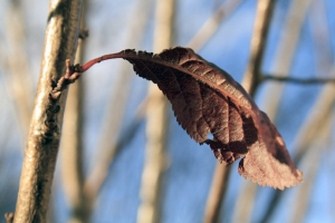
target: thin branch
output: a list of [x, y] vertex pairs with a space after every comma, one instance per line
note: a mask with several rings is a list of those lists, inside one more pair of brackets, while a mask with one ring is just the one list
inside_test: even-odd
[[50, 0], [49, 14], [45, 37], [45, 44], [38, 88], [35, 101], [35, 105], [31, 121], [27, 144], [24, 157], [14, 221], [15, 223], [38, 222], [46, 222], [46, 215], [50, 198], [50, 194], [60, 140], [61, 130], [66, 97], [66, 92], [63, 94], [58, 94], [56, 98], [51, 95], [55, 83], [64, 74], [65, 62], [66, 58], [74, 58], [75, 51], [77, 43], [81, 6], [81, 0], [68, 1]]
[[5, 80], [8, 81], [8, 88], [15, 106], [24, 137], [26, 137], [28, 131], [30, 118], [32, 113], [33, 99], [33, 84], [29, 70], [28, 56], [25, 47], [25, 20], [23, 10], [23, 6], [21, 1], [9, 1], [9, 8], [6, 10], [7, 14], [5, 17], [6, 30], [4, 33], [6, 37], [8, 49], [8, 57], [6, 57], [8, 65], [8, 73], [11, 75], [5, 75]]
[[229, 166], [225, 166], [220, 163], [217, 163], [214, 174], [212, 180], [212, 185], [208, 196], [204, 217], [203, 223], [211, 223], [220, 222], [220, 212], [228, 186], [228, 182], [229, 176], [231, 171]]
[[289, 83], [294, 84], [308, 85], [321, 84], [335, 84], [335, 78], [297, 78], [290, 76], [265, 75], [262, 77], [262, 81], [272, 81]]
[[[307, 152], [308, 150], [314, 147], [309, 146], [313, 143], [309, 140], [316, 139], [320, 129], [325, 123], [324, 118], [328, 116], [324, 115], [329, 113], [332, 106], [334, 100], [333, 97], [328, 97], [334, 94], [334, 89], [331, 85], [323, 90], [323, 92], [317, 100], [317, 104], [313, 107], [318, 109], [311, 113], [308, 119], [301, 128], [301, 130], [297, 138], [297, 142], [295, 147], [297, 148], [297, 153], [294, 158], [298, 164], [302, 158]], [[281, 193], [276, 191], [272, 196], [269, 203], [266, 213], [263, 217], [261, 222], [267, 222], [271, 217], [273, 213], [275, 208], [281, 199]], [[317, 83], [332, 83], [332, 80], [328, 80], [324, 82], [320, 82], [320, 79], [308, 81], [308, 85], [310, 83], [314, 84]], [[298, 83], [305, 83], [306, 80], [301, 81], [299, 78]], [[322, 114], [318, 111], [323, 111]]]
[[[105, 120], [100, 130], [99, 137], [95, 150], [97, 151], [96, 160], [85, 181], [84, 190], [88, 198], [88, 202], [90, 206], [90, 211], [93, 211], [94, 204], [103, 185], [110, 175], [110, 168], [121, 153], [121, 150], [130, 142], [131, 142], [143, 120], [142, 108], [143, 102], [139, 107], [134, 119], [129, 126], [125, 126], [125, 131], [120, 132], [125, 111], [128, 100], [132, 82], [134, 75], [129, 70], [128, 64], [122, 64], [118, 72], [118, 78], [115, 83], [115, 87], [109, 96], [108, 103], [103, 120]], [[125, 40], [125, 45], [135, 47], [137, 47], [146, 34], [145, 29], [149, 21], [152, 2], [152, 0], [142, 0], [137, 2], [137, 4], [131, 14], [130, 22], [127, 27], [129, 27], [129, 31]], [[138, 17], [139, 13], [143, 16]], [[135, 35], [137, 38], [133, 39]]]
[[[147, 138], [145, 162], [142, 177], [141, 188], [140, 192], [141, 202], [140, 206], [138, 210], [137, 221], [139, 223], [150, 223], [161, 222], [161, 202], [163, 186], [163, 177], [167, 165], [166, 158], [166, 151], [168, 123], [167, 100], [163, 94], [156, 85], [149, 83], [147, 113], [147, 123], [146, 130]], [[165, 0], [163, 1], [157, 1], [155, 19], [156, 17], [156, 25], [154, 33], [154, 50], [158, 51], [171, 46], [173, 42], [174, 34], [174, 25], [176, 0]]]
[[119, 134], [120, 135], [115, 143], [112, 144], [107, 153], [101, 154], [106, 156], [101, 162], [96, 165], [87, 178], [85, 182], [84, 189], [86, 195], [88, 199], [89, 205], [92, 207], [97, 196], [108, 176], [108, 171], [113, 164], [117, 157], [129, 143], [131, 143], [144, 119], [144, 108], [142, 103], [137, 110], [134, 120], [130, 122], [129, 126], [126, 126], [124, 131]]
[[[242, 84], [249, 93], [254, 96], [261, 81], [262, 76], [261, 72], [264, 56], [265, 48], [267, 45], [267, 41], [269, 33], [270, 26], [272, 19], [275, 6], [275, 1], [269, 0], [259, 0], [257, 6], [257, 10], [252, 39], [251, 44], [250, 56], [248, 66], [246, 70]], [[254, 203], [256, 196], [257, 189], [257, 185], [250, 182], [245, 182], [243, 189], [239, 194], [235, 206], [233, 218], [234, 218], [234, 222], [250, 222], [251, 220]]]
[[258, 187], [255, 183], [246, 180], [238, 196], [237, 201], [235, 204], [233, 217], [233, 221], [231, 221], [235, 223], [246, 222], [253, 222], [252, 217], [253, 212], [252, 214], [254, 204], [256, 201], [256, 195]]
[[[311, 2], [311, 0], [295, 0], [290, 2], [291, 3], [287, 17], [282, 31], [282, 35], [275, 58], [275, 63], [274, 68], [275, 72], [282, 74], [288, 74], [290, 70], [293, 61], [294, 53], [296, 49], [301, 31], [301, 29]], [[276, 85], [272, 84], [267, 86], [267, 90], [271, 94], [266, 94], [265, 103], [266, 108], [265, 109], [270, 119], [274, 120], [276, 116], [280, 103], [282, 92], [284, 85]], [[284, 192], [274, 191], [271, 195], [268, 205], [267, 204], [263, 215], [260, 219], [260, 222], [269, 222], [278, 204], [281, 199]], [[273, 97], [274, 94], [277, 97]]]
[[[84, 192], [84, 176], [83, 145], [83, 107], [85, 93], [84, 90], [83, 78], [75, 83], [69, 90], [64, 118], [64, 124], [61, 145], [60, 158], [62, 163], [61, 167], [64, 191], [65, 196], [69, 204], [69, 218], [68, 223], [73, 223], [78, 222], [82, 223], [89, 222], [89, 215], [87, 199]], [[82, 34], [78, 41], [78, 46], [75, 58], [75, 63], [81, 63], [85, 53], [85, 38]], [[86, 22], [87, 0], [83, 0], [83, 12], [81, 16], [81, 32], [86, 29]]]
[[203, 47], [208, 42], [210, 38], [214, 36], [215, 33], [218, 29], [222, 23], [222, 21], [234, 12], [241, 3], [243, 1], [239, 0], [229, 0], [224, 3], [219, 7], [217, 9], [211, 16], [203, 25], [194, 36], [187, 45], [188, 47], [192, 48], [196, 51]]
[[308, 21], [313, 42], [316, 62], [316, 67], [319, 72], [322, 76], [326, 75], [331, 69], [333, 64], [334, 58], [334, 54], [331, 46], [332, 42], [331, 37], [331, 31], [332, 27], [329, 21], [329, 12], [326, 5], [325, 1], [313, 1], [311, 6], [310, 13]]
[[[315, 148], [310, 146], [315, 138], [318, 138], [319, 131], [326, 123], [328, 119], [327, 114], [331, 114], [331, 111], [335, 102], [335, 89], [332, 85], [328, 85], [324, 87], [324, 88], [312, 108], [314, 108], [310, 113], [310, 114], [304, 122], [300, 129], [299, 133], [296, 138], [295, 146], [292, 147], [296, 149], [296, 153], [294, 156], [294, 160], [299, 166], [299, 163], [307, 152], [309, 150]], [[270, 198], [269, 204], [267, 205], [263, 215], [260, 222], [269, 222], [269, 221], [274, 213], [275, 209], [281, 200], [282, 196], [281, 195], [285, 192], [274, 191]]]
[[265, 48], [267, 44], [268, 35], [274, 9], [275, 1], [269, 0], [260, 0], [257, 5], [257, 9], [256, 18], [254, 26], [253, 35], [251, 43], [251, 48], [249, 61], [247, 69], [245, 73], [243, 82], [242, 83], [243, 87], [248, 91], [250, 95], [254, 95], [257, 87], [260, 82], [261, 77], [260, 73], [264, 56]]
[[310, 147], [318, 148], [318, 150], [311, 150], [305, 155], [304, 160], [304, 167], [305, 165], [304, 172], [304, 183], [300, 187], [300, 189], [297, 194], [295, 198], [295, 202], [292, 202], [290, 217], [292, 219], [288, 222], [304, 222], [307, 215], [308, 209], [311, 203], [312, 196], [310, 196], [313, 192], [314, 187], [317, 181], [316, 179], [318, 175], [318, 171], [320, 171], [320, 165], [318, 164], [322, 162], [322, 157], [325, 147], [324, 141], [325, 141], [327, 137], [331, 137], [330, 134], [330, 125], [331, 121], [329, 119], [328, 122], [319, 129], [322, 132], [319, 137], [310, 144]]
[[[249, 60], [249, 64], [243, 81], [243, 85], [248, 92], [253, 95], [258, 86], [260, 82], [260, 75], [258, 75], [261, 67], [267, 37], [272, 14], [274, 6], [274, 1], [268, 0], [258, 1], [256, 19], [254, 27], [254, 34], [252, 39], [251, 48], [251, 55]], [[227, 185], [227, 177], [229, 170], [225, 167], [221, 167], [219, 163], [216, 167], [212, 185], [211, 189], [207, 203], [205, 213], [204, 222], [219, 222], [219, 214], [224, 200], [224, 196]]]
[[6, 223], [12, 223], [14, 219], [14, 213], [10, 212], [4, 214], [5, 220]]
[[[301, 28], [304, 23], [306, 15], [310, 6], [311, 0], [293, 0], [295, 1], [290, 1], [291, 5], [288, 11], [288, 15], [286, 16], [284, 26], [281, 32], [281, 35], [274, 61], [274, 66], [273, 68], [274, 72], [285, 75], [289, 74], [294, 58], [297, 45], [299, 42], [299, 38], [301, 34]], [[269, 91], [270, 93], [265, 94], [264, 105], [265, 103], [265, 111], [271, 120], [275, 120], [279, 105], [280, 105], [281, 97], [284, 86], [283, 84], [273, 84], [271, 83], [266, 86], [265, 91]], [[273, 97], [274, 94], [277, 97]]]

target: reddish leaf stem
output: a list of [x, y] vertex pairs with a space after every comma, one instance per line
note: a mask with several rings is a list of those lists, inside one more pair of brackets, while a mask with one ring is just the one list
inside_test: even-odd
[[81, 72], [81, 73], [86, 71], [91, 67], [97, 63], [99, 63], [106, 60], [118, 58], [121, 58], [123, 53], [122, 52], [124, 51], [122, 51], [118, 53], [107, 54], [97, 58], [95, 58], [87, 62], [81, 66], [79, 66], [76, 68], [80, 70], [74, 70], [77, 72]]

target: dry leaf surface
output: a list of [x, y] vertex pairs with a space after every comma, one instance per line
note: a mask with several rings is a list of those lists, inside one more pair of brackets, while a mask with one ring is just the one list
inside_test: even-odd
[[[240, 84], [235, 81], [230, 75], [213, 64], [208, 62], [198, 55], [192, 49], [177, 47], [166, 50], [159, 54], [148, 53], [143, 51], [125, 50], [110, 56], [110, 58], [122, 58], [130, 62], [138, 75], [154, 82], [167, 97], [171, 103], [178, 122], [194, 140], [201, 144], [208, 144], [214, 153], [215, 157], [222, 162], [229, 164], [241, 158], [238, 170], [241, 175], [261, 185], [282, 189], [293, 186], [302, 181], [302, 173], [296, 168], [287, 151], [284, 141], [265, 113], [260, 110]], [[102, 57], [95, 62], [99, 62], [107, 58]]]

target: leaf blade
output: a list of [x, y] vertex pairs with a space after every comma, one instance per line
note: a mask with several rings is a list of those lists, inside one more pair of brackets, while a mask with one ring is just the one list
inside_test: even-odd
[[[302, 181], [302, 174], [296, 168], [287, 151], [284, 141], [265, 113], [261, 112], [246, 91], [228, 74], [213, 64], [208, 62], [188, 48], [177, 47], [172, 49], [166, 50], [159, 54], [154, 54], [141, 51], [128, 50], [124, 51], [121, 57], [132, 63], [136, 73], [140, 76], [156, 83], [170, 101], [178, 122], [195, 141], [209, 145], [218, 159], [222, 162], [229, 164], [240, 158], [239, 173], [246, 178], [263, 185], [281, 189], [295, 185]], [[209, 134], [213, 138], [208, 138]]]

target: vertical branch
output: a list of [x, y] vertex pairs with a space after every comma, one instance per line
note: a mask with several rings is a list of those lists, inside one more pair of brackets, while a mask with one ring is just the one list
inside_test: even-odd
[[313, 42], [315, 46], [315, 50], [317, 70], [321, 73], [321, 76], [326, 76], [329, 72], [333, 63], [334, 56], [332, 51], [332, 47], [330, 47], [331, 41], [331, 36], [330, 29], [328, 21], [328, 16], [326, 8], [325, 1], [313, 1], [311, 7], [309, 19], [311, 34], [314, 41]]
[[[259, 0], [257, 6], [257, 10], [251, 46], [250, 56], [248, 66], [242, 83], [244, 87], [250, 94], [254, 96], [260, 83], [261, 77], [262, 67], [265, 49], [267, 42], [270, 25], [272, 18], [275, 5], [275, 1], [267, 0]], [[234, 222], [251, 222], [251, 215], [254, 202], [257, 190], [257, 185], [250, 182], [246, 182], [243, 187], [241, 192], [238, 196], [234, 211]]]
[[[268, 32], [273, 11], [274, 5], [274, 1], [268, 0], [260, 0], [258, 2], [252, 41], [251, 44], [251, 53], [250, 57], [249, 62], [243, 83], [243, 85], [248, 92], [252, 95], [254, 94], [258, 86], [260, 79], [260, 74]], [[214, 222], [218, 222], [219, 218], [220, 210], [224, 200], [224, 196], [227, 185], [227, 181], [229, 169], [217, 163], [213, 180], [212, 186], [206, 208], [204, 221], [205, 223]], [[247, 208], [240, 211], [247, 211], [251, 209], [252, 204], [249, 204]], [[252, 199], [250, 197], [250, 202]], [[249, 215], [245, 212], [245, 214]]]
[[[302, 26], [311, 1], [312, 0], [293, 0], [291, 4], [282, 32], [281, 42], [279, 43], [277, 53], [276, 51], [274, 68], [275, 72], [284, 75], [288, 75], [294, 57], [294, 53], [299, 39], [301, 28]], [[267, 90], [271, 91], [271, 94], [266, 94], [265, 101], [266, 111], [270, 119], [274, 119], [276, 115], [280, 101], [282, 92], [284, 85], [279, 83], [269, 83], [267, 86]], [[277, 97], [273, 97], [274, 94]]]
[[329, 141], [331, 137], [331, 126], [334, 116], [331, 117], [330, 112], [325, 115], [327, 117], [323, 125], [318, 128], [317, 138], [316, 136], [313, 141], [307, 147], [314, 148], [319, 148], [314, 150], [310, 149], [305, 155], [303, 163], [304, 163], [306, 176], [304, 178], [305, 180], [297, 194], [294, 202], [292, 202], [291, 217], [291, 222], [304, 222], [305, 218], [307, 215], [308, 208], [310, 203], [311, 196], [309, 195], [313, 194], [313, 187], [315, 184], [317, 175], [320, 170], [320, 163], [322, 162], [321, 158], [323, 157], [325, 147], [328, 147], [325, 142]]
[[[125, 111], [127, 101], [132, 82], [133, 74], [129, 72], [129, 67], [124, 64], [121, 65], [120, 76], [115, 85], [116, 87], [112, 93], [109, 105], [108, 104], [106, 115], [104, 118], [104, 123], [101, 129], [100, 136], [95, 150], [98, 151], [97, 160], [92, 170], [85, 181], [84, 189], [88, 199], [88, 203], [91, 210], [101, 188], [109, 175], [109, 169], [115, 159], [122, 149], [134, 136], [143, 118], [143, 109], [141, 106], [136, 113], [137, 114], [132, 124], [128, 127], [124, 133], [120, 133], [120, 129]], [[151, 0], [142, 0], [137, 2], [131, 21], [129, 25], [129, 31], [126, 41], [126, 45], [136, 46], [140, 44], [140, 41], [145, 33], [144, 30], [149, 20]], [[143, 14], [139, 18], [138, 14]], [[138, 37], [134, 40], [134, 36]]]
[[259, 0], [257, 6], [257, 10], [251, 44], [250, 56], [248, 66], [242, 84], [243, 86], [249, 94], [254, 95], [257, 87], [260, 82], [261, 76], [261, 70], [264, 56], [265, 48], [267, 44], [267, 37], [269, 32], [270, 24], [274, 9], [275, 1], [267, 0]]
[[228, 180], [230, 173], [230, 167], [222, 165], [221, 163], [218, 163], [215, 168], [215, 171], [213, 176], [211, 188], [208, 196], [208, 200], [207, 200], [203, 223], [213, 223], [220, 222], [219, 220], [221, 207], [222, 207], [225, 195], [225, 193], [227, 190], [228, 184]]
[[60, 138], [66, 93], [59, 98], [53, 98], [51, 95], [52, 90], [55, 86], [55, 84], [65, 71], [65, 60], [68, 58], [73, 59], [75, 52], [77, 42], [81, 4], [80, 0], [69, 1], [51, 0], [49, 8], [48, 24], [46, 29], [45, 44], [36, 98], [29, 131], [21, 175], [17, 202], [14, 220], [15, 223], [38, 222], [46, 222], [46, 216], [50, 195]]
[[[84, 193], [83, 186], [84, 179], [83, 166], [83, 114], [84, 88], [83, 79], [80, 79], [69, 88], [69, 92], [67, 100], [67, 104], [64, 116], [64, 124], [61, 142], [61, 147], [60, 156], [62, 165], [61, 166], [64, 190], [66, 196], [69, 203], [70, 213], [68, 222], [80, 222], [84, 223], [89, 221], [89, 216], [87, 200]], [[83, 12], [81, 16], [81, 20], [80, 31], [82, 34], [78, 41], [78, 45], [75, 58], [75, 64], [82, 63], [85, 52], [85, 35], [86, 24], [87, 0], [83, 0]]]
[[[138, 211], [138, 223], [149, 223], [160, 222], [160, 201], [162, 186], [163, 174], [166, 167], [166, 159], [165, 150], [167, 138], [168, 121], [167, 116], [167, 101], [158, 88], [154, 84], [149, 84], [149, 99], [147, 107], [147, 127], [146, 131], [148, 140], [147, 144], [145, 164], [142, 177], [141, 196], [142, 202]], [[174, 14], [175, 8], [175, 0], [167, 0], [163, 1], [157, 1], [156, 18], [156, 26], [154, 36], [154, 50], [157, 51], [171, 46], [173, 35]]]
[[4, 32], [7, 37], [9, 49], [9, 53], [8, 60], [9, 70], [11, 75], [7, 77], [9, 83], [8, 86], [11, 91], [11, 95], [15, 104], [16, 109], [23, 132], [24, 136], [28, 133], [29, 121], [32, 113], [33, 91], [33, 84], [31, 78], [29, 78], [29, 67], [27, 59], [28, 57], [24, 49], [25, 49], [24, 45], [25, 41], [24, 38], [26, 35], [24, 28], [24, 19], [22, 6], [21, 1], [14, 0], [9, 2], [9, 7], [7, 11], [6, 22], [6, 32]]
[[[327, 117], [330, 113], [335, 102], [335, 88], [330, 84], [324, 86], [315, 103], [311, 108], [314, 108], [309, 113], [299, 130], [293, 148], [295, 148], [296, 153], [294, 157], [295, 162], [298, 164], [309, 151], [314, 148], [312, 145], [314, 139], [318, 138], [317, 136], [320, 132], [321, 127], [327, 123]], [[320, 62], [322, 60], [324, 65], [327, 65], [327, 61], [331, 61], [332, 57], [331, 53], [324, 49], [330, 49], [330, 41], [326, 38], [328, 31], [319, 27], [324, 23], [315, 24], [315, 17], [311, 17], [313, 18], [311, 27], [313, 36], [316, 44], [316, 60]], [[268, 222], [271, 218], [282, 197], [280, 192], [274, 191], [262, 217], [261, 222]], [[325, 16], [321, 6], [323, 1], [315, 3], [316, 4], [311, 11], [320, 15]], [[318, 66], [318, 71], [322, 73], [329, 70], [329, 67], [322, 66]], [[329, 72], [330, 76], [335, 75], [335, 67], [333, 66]], [[303, 3], [308, 4], [308, 1]], [[300, 7], [298, 4], [296, 7]], [[321, 35], [322, 39], [319, 39]]]
[[234, 12], [234, 11], [240, 5], [242, 1], [240, 0], [232, 0], [228, 1], [225, 1], [212, 15], [203, 25], [194, 36], [190, 41], [188, 44], [188, 47], [192, 48], [196, 51], [203, 47], [208, 41], [215, 33], [218, 29], [222, 21]]
[[[296, 163], [299, 163], [304, 156], [310, 149], [315, 149], [314, 147], [310, 146], [315, 138], [318, 138], [318, 134], [321, 132], [320, 130], [326, 123], [328, 119], [327, 115], [331, 114], [332, 109], [335, 103], [335, 90], [334, 86], [330, 85], [326, 85], [320, 94], [316, 101], [315, 105], [312, 106], [313, 110], [309, 112], [309, 116], [300, 128], [300, 129], [293, 147], [296, 148], [297, 153], [295, 154], [294, 159]], [[269, 222], [269, 221], [274, 213], [275, 209], [279, 203], [281, 199], [281, 194], [284, 192], [274, 191], [270, 199], [269, 203], [266, 208], [260, 222]], [[334, 67], [332, 73], [333, 75], [335, 72]]]

